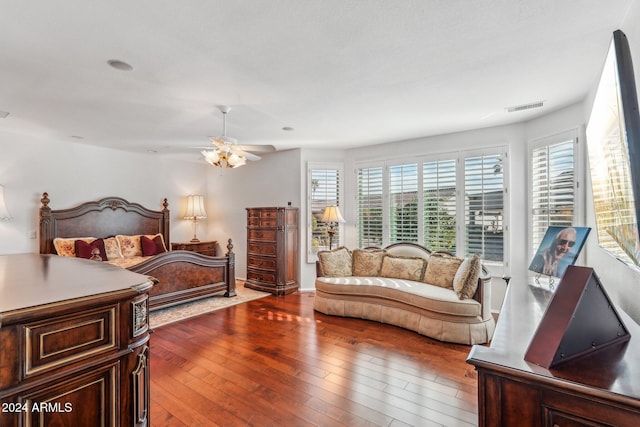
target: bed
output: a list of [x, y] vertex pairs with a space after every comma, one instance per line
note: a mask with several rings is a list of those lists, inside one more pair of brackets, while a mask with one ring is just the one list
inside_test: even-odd
[[164, 199], [162, 210], [156, 211], [148, 209], [137, 203], [132, 203], [120, 197], [109, 197], [94, 201], [86, 202], [72, 208], [56, 210], [51, 209], [49, 195], [45, 191], [41, 199], [39, 236], [40, 234], [40, 254], [58, 254], [61, 241], [77, 241], [92, 242], [98, 239], [112, 241], [117, 235], [119, 240], [125, 236], [155, 236], [154, 242], [162, 241], [166, 251], [152, 256], [139, 257], [132, 266], [130, 260], [109, 259], [108, 262], [138, 273], [151, 276], [158, 281], [151, 290], [149, 299], [150, 311], [219, 294], [229, 297], [236, 296], [235, 285], [235, 256], [231, 239], [228, 240], [227, 253], [222, 257], [212, 257], [189, 251], [170, 250], [170, 219], [167, 199]]

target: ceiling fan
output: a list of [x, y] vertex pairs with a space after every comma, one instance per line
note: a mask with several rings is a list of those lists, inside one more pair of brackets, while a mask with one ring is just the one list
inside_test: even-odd
[[209, 138], [214, 148], [207, 147], [200, 152], [205, 158], [206, 161], [212, 165], [224, 168], [235, 168], [246, 164], [247, 160], [252, 161], [256, 161], [262, 158], [249, 152], [274, 152], [276, 148], [271, 145], [239, 145], [237, 139], [226, 136], [226, 117], [231, 108], [228, 106], [218, 106], [223, 115], [223, 131], [221, 136]]

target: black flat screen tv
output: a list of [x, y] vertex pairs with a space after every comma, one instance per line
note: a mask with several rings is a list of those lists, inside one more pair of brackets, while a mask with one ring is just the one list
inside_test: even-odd
[[586, 130], [598, 242], [600, 246], [621, 260], [637, 269], [640, 264], [640, 231], [638, 225], [640, 214], [640, 118], [634, 73], [629, 43], [624, 33], [618, 30], [613, 33], [613, 37], [601, 76]]

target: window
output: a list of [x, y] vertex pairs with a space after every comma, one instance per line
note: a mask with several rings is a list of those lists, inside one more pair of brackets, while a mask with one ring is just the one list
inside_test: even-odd
[[468, 157], [464, 158], [465, 220], [465, 247], [464, 256], [477, 253], [482, 255], [484, 262], [502, 263], [504, 258], [504, 156], [501, 152]]
[[575, 178], [576, 148], [576, 137], [575, 132], [568, 132], [538, 141], [530, 151], [530, 195], [530, 230], [531, 254], [535, 253], [540, 244], [548, 226], [560, 226], [567, 227], [575, 224], [576, 218], [576, 182]]
[[451, 159], [423, 162], [423, 212], [424, 246], [432, 250], [445, 250], [456, 253], [456, 211], [457, 207], [456, 186], [456, 159]]
[[417, 163], [410, 164], [394, 165], [389, 168], [389, 184], [390, 204], [389, 202], [390, 233], [389, 242], [392, 243], [404, 241], [411, 242], [418, 242], [418, 167]]
[[383, 245], [383, 168], [378, 166], [363, 168], [357, 170], [357, 208], [358, 246], [362, 248], [370, 246], [375, 246], [379, 247]]
[[485, 261], [498, 266], [505, 265], [506, 216], [504, 200], [505, 186], [506, 152], [498, 147], [486, 153], [477, 153], [460, 152], [422, 158], [405, 162], [381, 163], [356, 169], [358, 234], [359, 247], [374, 246], [383, 246], [400, 241], [418, 242], [433, 250], [444, 250], [463, 256], [479, 253]]
[[[306, 228], [309, 230], [308, 241], [308, 262], [314, 262], [316, 259], [316, 253], [321, 250], [329, 250], [329, 245], [328, 224], [321, 222], [325, 207], [334, 205], [341, 206], [341, 194], [340, 181], [342, 166], [336, 165], [309, 164], [308, 169], [308, 196], [309, 226]], [[334, 247], [338, 246], [341, 241], [340, 225], [335, 227], [336, 232], [333, 238]]]

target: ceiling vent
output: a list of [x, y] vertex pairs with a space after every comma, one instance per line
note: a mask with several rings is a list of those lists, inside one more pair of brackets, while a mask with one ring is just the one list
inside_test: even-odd
[[532, 103], [516, 106], [514, 106], [506, 108], [506, 111], [509, 113], [517, 112], [541, 107], [544, 105], [544, 101], [540, 101], [538, 102]]

